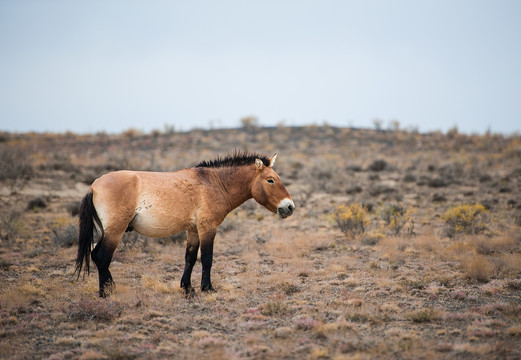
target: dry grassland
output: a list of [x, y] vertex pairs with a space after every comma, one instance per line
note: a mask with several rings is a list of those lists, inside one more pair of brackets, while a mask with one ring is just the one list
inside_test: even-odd
[[[142, 134], [132, 129], [120, 135], [32, 134], [0, 133], [0, 358], [11, 359], [146, 359], [150, 358], [201, 359], [462, 359], [521, 358], [521, 140], [520, 136], [446, 134], [361, 130], [313, 126], [301, 128], [263, 128]], [[97, 298], [97, 271], [79, 282], [72, 276], [76, 247], [78, 203], [92, 181], [105, 172], [120, 169], [167, 171], [190, 166], [236, 149], [246, 148], [268, 154], [279, 152], [276, 169], [292, 195], [297, 208], [293, 216], [282, 221], [251, 200], [232, 212], [222, 225], [216, 238], [212, 281], [217, 293], [200, 293], [187, 299], [179, 286], [184, 263], [184, 236], [150, 240], [128, 232], [115, 254], [111, 270], [118, 287], [109, 299]], [[193, 283], [200, 283], [201, 263], [194, 268]], [[350, 232], [362, 220], [364, 229]]]

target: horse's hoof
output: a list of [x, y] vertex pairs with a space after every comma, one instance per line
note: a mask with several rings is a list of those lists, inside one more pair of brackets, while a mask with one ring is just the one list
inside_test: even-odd
[[184, 287], [185, 295], [188, 298], [193, 298], [196, 294], [196, 290], [190, 285], [191, 286], [186, 286]]
[[110, 296], [115, 290], [115, 282], [113, 281], [111, 281], [107, 283], [106, 282], [105, 286], [101, 287], [99, 291], [99, 297], [102, 298], [106, 298]]
[[213, 288], [214, 287], [210, 284], [206, 286], [202, 286], [201, 289], [204, 292], [218, 292]]

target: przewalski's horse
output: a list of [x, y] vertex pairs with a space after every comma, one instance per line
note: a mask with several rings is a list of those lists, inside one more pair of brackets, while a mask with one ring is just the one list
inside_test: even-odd
[[[99, 293], [101, 297], [107, 296], [114, 284], [109, 268], [114, 253], [124, 232], [134, 230], [143, 235], [153, 237], [166, 237], [181, 231], [187, 231], [187, 242], [184, 272], [181, 279], [181, 286], [187, 294], [193, 291], [191, 284], [191, 271], [197, 259], [198, 248], [201, 248], [202, 275], [201, 286], [202, 291], [213, 290], [210, 274], [212, 264], [214, 239], [218, 227], [229, 213], [248, 199], [253, 198], [261, 205], [283, 218], [290, 216], [293, 212], [295, 207], [290, 195], [273, 169], [276, 154], [270, 158], [254, 154], [236, 152], [233, 155], [211, 161], [203, 161], [194, 167], [173, 172], [153, 172], [123, 171], [111, 172], [94, 181], [81, 203], [80, 218], [79, 244], [75, 270], [79, 277], [84, 263], [84, 273], [90, 273], [90, 256], [97, 266], [99, 277]], [[91, 253], [95, 228], [95, 222], [101, 233], [100, 238]]]

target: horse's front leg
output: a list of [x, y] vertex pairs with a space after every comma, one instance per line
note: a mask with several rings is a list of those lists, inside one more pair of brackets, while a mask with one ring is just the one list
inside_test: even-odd
[[213, 246], [214, 240], [216, 233], [216, 229], [214, 230], [208, 231], [200, 235], [201, 247], [202, 278], [201, 283], [201, 287], [202, 291], [215, 291], [211, 283], [211, 270], [213, 258]]
[[196, 263], [199, 246], [199, 237], [197, 233], [193, 232], [187, 232], [187, 244], [185, 258], [185, 266], [183, 274], [181, 280], [181, 286], [185, 291], [187, 295], [193, 292], [194, 290], [191, 284], [191, 275], [193, 267]]

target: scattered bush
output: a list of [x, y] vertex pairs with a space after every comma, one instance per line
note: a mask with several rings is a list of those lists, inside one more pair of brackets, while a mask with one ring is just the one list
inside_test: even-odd
[[2, 258], [0, 258], [0, 269], [5, 271], [9, 270], [9, 269], [12, 265], [12, 264], [9, 260]]
[[264, 234], [254, 234], [254, 240], [259, 244], [263, 244], [267, 242], [271, 239], [271, 233], [268, 233]]
[[401, 204], [394, 204], [385, 204], [382, 209], [382, 218], [388, 227], [394, 235], [399, 234], [403, 227], [411, 220], [410, 216], [411, 210], [407, 209]]
[[47, 203], [40, 197], [36, 197], [28, 202], [28, 204], [27, 209], [30, 210], [37, 211], [41, 209], [45, 209], [47, 207]]
[[67, 248], [71, 247], [77, 243], [79, 234], [78, 225], [68, 224], [70, 225], [62, 226], [52, 229], [53, 235], [52, 239], [54, 244], [58, 246]]
[[384, 234], [376, 232], [370, 232], [366, 234], [362, 238], [361, 242], [363, 245], [372, 246], [373, 246], [379, 243], [385, 236]]
[[518, 226], [521, 226], [521, 209], [518, 208], [514, 213], [513, 216], [514, 223]]
[[142, 131], [131, 127], [131, 128], [128, 129], [122, 132], [121, 135], [129, 140], [134, 140], [144, 135]]
[[39, 169], [46, 170], [62, 170], [68, 172], [74, 173], [77, 169], [73, 164], [69, 153], [55, 152], [48, 156], [47, 161], [43, 164], [39, 166]]
[[281, 285], [282, 291], [287, 295], [292, 295], [301, 291], [299, 285], [294, 284], [286, 282], [283, 282]]
[[182, 231], [182, 232], [177, 233], [165, 238], [157, 238], [156, 241], [160, 244], [164, 246], [166, 246], [174, 243], [183, 244], [186, 240], [186, 231]]
[[376, 185], [369, 187], [368, 191], [371, 196], [376, 197], [382, 194], [387, 194], [396, 193], [396, 189], [393, 187], [388, 186], [378, 184], [380, 185]]
[[381, 159], [378, 159], [374, 161], [369, 165], [368, 170], [377, 172], [385, 170], [388, 166], [387, 162], [386, 161]]
[[446, 197], [442, 194], [434, 193], [432, 197], [432, 201], [435, 202], [443, 202], [447, 201]]
[[261, 311], [262, 315], [268, 316], [279, 315], [284, 314], [287, 310], [287, 309], [286, 305], [285, 305], [280, 302], [276, 301], [277, 302], [268, 302], [261, 307]]
[[364, 233], [369, 225], [370, 221], [365, 207], [361, 206], [357, 203], [354, 203], [350, 205], [343, 204], [345, 205], [338, 206], [334, 215], [334, 219], [337, 225], [342, 232], [348, 237], [353, 238]]
[[477, 255], [470, 258], [464, 265], [465, 267], [466, 277], [471, 280], [475, 280], [481, 282], [488, 282], [491, 274], [493, 270], [492, 266], [484, 255]]
[[28, 153], [22, 149], [18, 148], [5, 147], [5, 148], [0, 149], [0, 182], [6, 182], [12, 191], [18, 186], [23, 186], [34, 174], [34, 169], [29, 159]]
[[414, 174], [408, 173], [403, 177], [403, 181], [406, 182], [410, 183], [415, 182], [416, 182], [417, 178]]
[[25, 231], [26, 225], [22, 217], [22, 213], [16, 210], [0, 216], [0, 239], [8, 241], [12, 240], [23, 233]]
[[362, 187], [358, 185], [355, 185], [346, 189], [346, 193], [349, 194], [361, 193], [363, 191]]
[[125, 307], [123, 304], [109, 299], [85, 299], [69, 304], [65, 311], [64, 311], [67, 316], [75, 320], [88, 320], [111, 321], [119, 317], [123, 311]]
[[11, 134], [7, 132], [2, 132], [4, 131], [0, 132], [0, 143], [7, 142], [11, 139]]
[[68, 203], [66, 207], [67, 211], [70, 215], [74, 217], [79, 215], [80, 207], [80, 201], [74, 201], [69, 203]]
[[243, 128], [246, 129], [251, 130], [257, 128], [259, 125], [259, 121], [257, 117], [253, 116], [247, 116], [242, 118], [241, 117], [240, 121]]
[[469, 204], [459, 205], [448, 209], [442, 216], [442, 218], [445, 222], [445, 233], [448, 237], [452, 238], [459, 234], [478, 234], [482, 233], [486, 230], [485, 219], [485, 214], [487, 210], [485, 208], [482, 204], [477, 203], [475, 204]]
[[514, 290], [521, 290], [521, 279], [512, 279], [508, 281], [507, 282], [507, 287]]
[[419, 323], [428, 322], [436, 320], [440, 318], [440, 315], [435, 309], [431, 308], [423, 308], [411, 312], [407, 314], [406, 313], [406, 318], [414, 322]]
[[362, 167], [358, 165], [350, 165], [346, 167], [346, 171], [356, 172], [360, 172], [362, 171]]
[[293, 195], [293, 199], [299, 208], [304, 208], [310, 199], [312, 194], [311, 188], [304, 188], [297, 192]]
[[473, 237], [472, 242], [478, 254], [485, 255], [490, 255], [496, 253], [505, 252], [509, 252], [514, 249], [516, 245], [513, 237], [509, 236], [488, 237], [483, 235], [479, 236]]
[[236, 220], [230, 216], [227, 216], [218, 228], [218, 230], [220, 233], [224, 233], [233, 230], [236, 226]]
[[445, 187], [449, 185], [449, 183], [444, 179], [440, 177], [436, 178], [433, 178], [428, 180], [428, 186], [431, 187], [436, 188]]
[[484, 183], [492, 181], [492, 176], [488, 174], [483, 174], [479, 176], [479, 181], [480, 183]]
[[298, 330], [304, 330], [304, 331], [312, 329], [320, 324], [320, 322], [312, 318], [305, 317], [301, 317], [295, 320], [295, 328]]
[[127, 251], [139, 249], [144, 251], [148, 245], [148, 238], [134, 231], [130, 231], [125, 233], [122, 238], [118, 250], [119, 252], [123, 253]]

